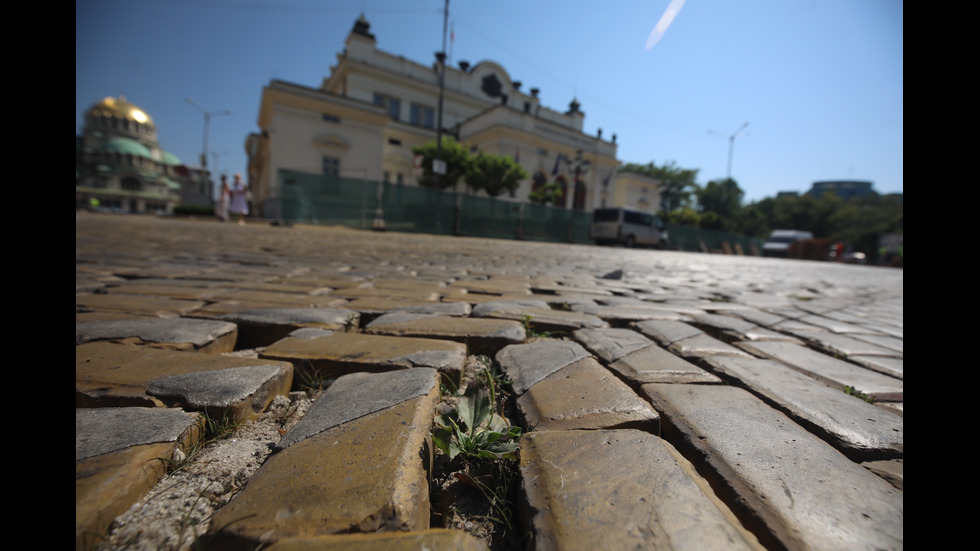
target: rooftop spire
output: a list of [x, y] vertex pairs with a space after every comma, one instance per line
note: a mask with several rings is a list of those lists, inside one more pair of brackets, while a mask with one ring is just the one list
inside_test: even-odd
[[369, 31], [370, 27], [370, 23], [367, 20], [363, 12], [353, 26], [352, 33], [359, 34], [373, 39], [376, 37]]

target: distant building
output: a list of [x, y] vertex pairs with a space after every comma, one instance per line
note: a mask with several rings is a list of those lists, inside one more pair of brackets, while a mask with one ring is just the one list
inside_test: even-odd
[[641, 174], [630, 172], [622, 172], [615, 175], [615, 185], [604, 194], [602, 203], [596, 207], [624, 207], [652, 213], [658, 212], [661, 208], [661, 193], [660, 189], [661, 181]]
[[153, 120], [144, 110], [122, 98], [107, 97], [93, 105], [85, 114], [85, 126], [81, 137], [76, 136], [76, 208], [91, 205], [94, 199], [100, 206], [138, 213], [157, 212], [170, 213], [181, 198], [181, 185], [177, 182], [179, 158], [161, 148], [157, 140], [157, 128]]
[[791, 198], [795, 197], [799, 197], [799, 192], [795, 191], [782, 191], [777, 193], [776, 198], [780, 198], [787, 197]]
[[204, 207], [212, 206], [217, 202], [219, 189], [210, 178], [210, 173], [208, 169], [196, 166], [179, 165], [176, 169], [176, 179], [181, 187], [181, 194], [180, 205], [186, 205]]
[[[258, 120], [260, 132], [248, 136], [245, 146], [249, 154], [248, 182], [261, 217], [280, 217], [281, 169], [404, 185], [417, 185], [413, 148], [436, 140], [440, 91], [438, 61], [425, 65], [379, 49], [365, 17], [358, 18], [332, 68], [318, 89], [273, 79], [263, 90]], [[461, 60], [456, 67], [445, 66], [442, 128], [472, 150], [512, 157], [524, 167], [529, 177], [511, 197], [501, 196], [501, 200], [526, 201], [534, 183], [557, 181], [567, 188], [559, 206], [588, 211], [612, 199], [617, 167], [615, 134], [611, 140], [582, 133], [584, 113], [574, 98], [564, 113], [542, 106], [536, 87], [524, 92], [521, 82], [513, 80], [504, 68], [489, 60], [472, 65]], [[585, 167], [576, 183], [575, 167]]]
[[825, 193], [831, 192], [841, 199], [847, 200], [860, 197], [868, 197], [876, 194], [872, 189], [872, 182], [864, 181], [820, 181], [813, 183], [811, 189], [805, 194], [819, 199]]

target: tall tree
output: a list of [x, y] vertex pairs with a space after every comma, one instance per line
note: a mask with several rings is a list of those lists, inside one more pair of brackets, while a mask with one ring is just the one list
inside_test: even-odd
[[666, 215], [684, 207], [692, 205], [692, 197], [698, 188], [696, 180], [699, 169], [684, 169], [677, 166], [675, 162], [671, 160], [659, 167], [652, 161], [644, 165], [633, 163], [628, 163], [619, 168], [620, 172], [634, 172], [660, 181], [661, 212]]
[[672, 224], [695, 227], [699, 226], [701, 217], [691, 206], [686, 206], [671, 212], [666, 219]]
[[547, 178], [543, 172], [539, 170], [534, 173], [532, 177], [532, 188], [528, 198], [531, 202], [544, 205], [548, 203], [558, 204], [559, 198], [563, 198], [564, 194], [558, 181], [548, 182]]
[[424, 187], [438, 189], [445, 189], [453, 186], [466, 177], [471, 170], [472, 156], [466, 147], [447, 136], [443, 136], [441, 157], [446, 163], [446, 174], [439, 177], [433, 171], [433, 160], [436, 156], [438, 144], [434, 141], [412, 148], [415, 154], [423, 156], [422, 169], [422, 174], [419, 179], [419, 184]]
[[809, 195], [766, 198], [743, 207], [737, 215], [734, 230], [747, 235], [764, 238], [771, 229], [794, 229], [812, 231], [816, 237], [843, 242], [856, 250], [871, 253], [876, 250], [880, 235], [888, 233], [903, 234], [903, 205], [901, 196], [873, 196], [843, 200], [832, 194], [826, 194], [817, 199]]
[[733, 179], [712, 180], [696, 193], [701, 212], [716, 212], [722, 219], [731, 220], [742, 206], [744, 193]]
[[521, 180], [526, 179], [528, 175], [521, 165], [509, 157], [481, 152], [471, 163], [470, 171], [466, 176], [467, 185], [475, 190], [483, 190], [491, 197], [495, 197], [505, 192], [516, 190], [520, 184]]

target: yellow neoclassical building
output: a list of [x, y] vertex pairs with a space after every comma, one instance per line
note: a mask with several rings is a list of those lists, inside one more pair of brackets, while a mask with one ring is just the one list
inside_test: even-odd
[[96, 204], [103, 207], [138, 213], [170, 213], [181, 200], [181, 184], [176, 181], [181, 163], [177, 157], [161, 148], [157, 138], [157, 128], [152, 118], [144, 110], [121, 97], [105, 97], [86, 111], [83, 135], [76, 137], [76, 208]]
[[[440, 89], [438, 61], [428, 66], [379, 49], [365, 17], [357, 20], [329, 74], [317, 88], [276, 80], [264, 87], [258, 120], [260, 132], [249, 136], [246, 145], [249, 156], [249, 183], [259, 215], [269, 218], [280, 217], [281, 169], [416, 186], [413, 147], [436, 140]], [[525, 88], [498, 64], [487, 60], [472, 65], [462, 61], [455, 66], [446, 66], [444, 79], [443, 128], [471, 150], [510, 156], [519, 162], [530, 176], [513, 195], [504, 200], [526, 201], [533, 186], [556, 181], [568, 189], [559, 206], [588, 211], [611, 203], [618, 165], [616, 137], [583, 134], [584, 111], [574, 97], [564, 112], [541, 105], [538, 88]]]

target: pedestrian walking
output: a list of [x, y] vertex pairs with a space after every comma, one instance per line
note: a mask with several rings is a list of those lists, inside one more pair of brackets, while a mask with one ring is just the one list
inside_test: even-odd
[[229, 217], [229, 207], [231, 191], [227, 181], [227, 175], [222, 174], [220, 178], [221, 182], [220, 186], [218, 202], [216, 206], [216, 213], [218, 218], [223, 222], [227, 222]]
[[249, 212], [247, 195], [248, 191], [245, 185], [242, 181], [242, 176], [239, 172], [234, 175], [234, 181], [230, 189], [230, 196], [231, 200], [229, 209], [232, 214], [238, 221], [239, 225], [244, 225], [244, 218]]

